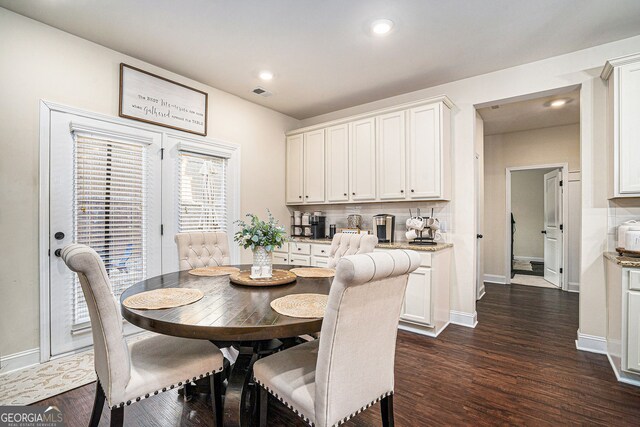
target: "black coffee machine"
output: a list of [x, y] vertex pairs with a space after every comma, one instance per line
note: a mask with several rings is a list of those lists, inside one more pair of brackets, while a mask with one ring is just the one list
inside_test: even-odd
[[323, 239], [326, 237], [325, 230], [326, 217], [322, 216], [312, 215], [311, 217], [310, 215], [311, 236], [309, 236], [313, 239]]

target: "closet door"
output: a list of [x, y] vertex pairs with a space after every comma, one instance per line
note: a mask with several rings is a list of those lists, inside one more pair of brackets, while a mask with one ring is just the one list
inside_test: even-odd
[[350, 155], [350, 200], [357, 201], [376, 200], [376, 180], [375, 119], [371, 118], [354, 122], [351, 124]]
[[291, 204], [299, 204], [303, 203], [303, 165], [304, 161], [303, 152], [303, 134], [292, 136], [287, 138], [286, 143], [286, 203]]
[[304, 203], [323, 203], [325, 200], [325, 148], [324, 129], [310, 132], [304, 134], [304, 163], [303, 167], [304, 181]]
[[405, 199], [405, 113], [402, 111], [379, 116], [377, 119], [378, 169], [378, 197], [383, 200], [390, 199]]
[[328, 128], [326, 131], [326, 180], [327, 202], [341, 202], [349, 200], [349, 186], [349, 125], [345, 124]]

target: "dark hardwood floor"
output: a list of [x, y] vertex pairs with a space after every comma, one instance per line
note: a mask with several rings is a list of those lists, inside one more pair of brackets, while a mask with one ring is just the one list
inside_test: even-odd
[[[478, 304], [479, 325], [474, 329], [450, 325], [436, 340], [402, 331], [398, 337], [396, 371], [395, 418], [397, 426], [454, 425], [609, 425], [613, 426], [640, 425], [640, 389], [617, 382], [605, 356], [577, 351], [574, 342], [578, 325], [578, 295], [555, 290], [515, 285], [510, 286], [487, 284], [487, 293]], [[211, 405], [203, 395], [185, 403], [175, 391], [159, 395], [126, 408], [124, 424], [132, 426], [212, 425]], [[68, 426], [86, 426], [90, 415], [95, 384], [90, 384], [38, 403], [57, 405], [65, 415]], [[304, 426], [303, 422], [277, 402], [270, 401], [269, 426]], [[348, 422], [346, 426], [381, 426], [380, 407], [376, 405]], [[104, 411], [101, 425], [108, 425], [108, 411]]]

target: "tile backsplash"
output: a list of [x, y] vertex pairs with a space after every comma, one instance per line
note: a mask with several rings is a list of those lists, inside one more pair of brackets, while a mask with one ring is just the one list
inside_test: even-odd
[[294, 210], [312, 213], [316, 211], [322, 211], [326, 217], [326, 232], [328, 236], [330, 224], [336, 224], [336, 228], [347, 228], [347, 216], [351, 214], [358, 214], [362, 216], [363, 224], [363, 229], [372, 231], [372, 216], [379, 214], [388, 214], [395, 215], [395, 241], [400, 242], [406, 241], [405, 233], [406, 229], [405, 223], [409, 215], [409, 208], [415, 217], [418, 207], [423, 217], [430, 217], [433, 208], [433, 215], [440, 220], [442, 233], [444, 242], [448, 242], [448, 233], [452, 231], [451, 212], [451, 202], [386, 202], [382, 203], [342, 204], [288, 207], [292, 216]]
[[627, 199], [621, 199], [609, 200], [608, 217], [608, 251], [614, 251], [617, 245], [617, 227], [627, 221], [632, 220], [640, 221], [640, 199], [636, 198], [631, 198]]

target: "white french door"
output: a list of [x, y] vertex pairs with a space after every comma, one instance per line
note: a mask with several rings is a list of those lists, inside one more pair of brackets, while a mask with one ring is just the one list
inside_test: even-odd
[[556, 169], [544, 175], [544, 279], [557, 287], [562, 287], [561, 269], [563, 264], [562, 260], [563, 254], [562, 219], [562, 188], [560, 183], [562, 179], [562, 170]]
[[[104, 261], [116, 298], [129, 286], [143, 279], [161, 274], [161, 229], [162, 217], [161, 194], [161, 161], [162, 133], [53, 110], [50, 117], [50, 194], [49, 198], [50, 252], [50, 319], [51, 355], [57, 355], [91, 345], [92, 341], [88, 314], [83, 294], [75, 273], [70, 272], [56, 251], [73, 242], [88, 245], [97, 251]], [[133, 327], [129, 324], [124, 332], [133, 332]]]

